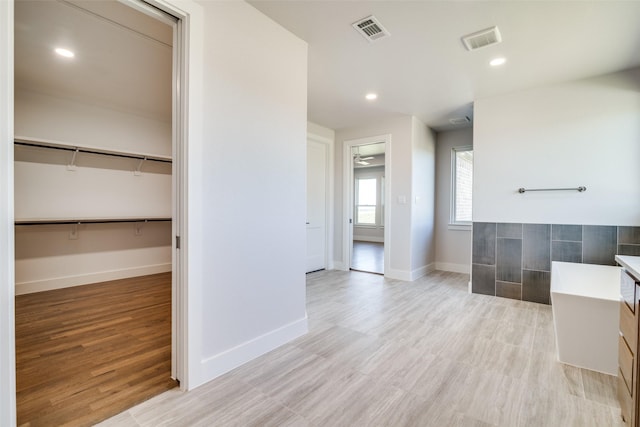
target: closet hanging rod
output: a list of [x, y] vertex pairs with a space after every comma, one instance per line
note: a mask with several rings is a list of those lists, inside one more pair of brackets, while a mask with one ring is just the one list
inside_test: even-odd
[[85, 224], [95, 224], [118, 223], [137, 223], [144, 222], [142, 223], [155, 222], [169, 222], [173, 220], [170, 218], [124, 218], [120, 219], [80, 219], [40, 220], [16, 220], [14, 225], [46, 225]]
[[518, 188], [518, 193], [532, 192], [543, 191], [574, 191], [583, 192], [587, 190], [588, 189], [584, 186], [578, 186], [580, 187], [570, 188], [555, 188], [533, 189]]
[[14, 144], [24, 146], [42, 148], [75, 152], [87, 153], [92, 154], [102, 155], [115, 157], [135, 159], [152, 161], [166, 163], [172, 163], [172, 160], [152, 156], [148, 155], [134, 154], [117, 153], [93, 149], [74, 146], [60, 146], [43, 143], [27, 142], [16, 140], [15, 139]]

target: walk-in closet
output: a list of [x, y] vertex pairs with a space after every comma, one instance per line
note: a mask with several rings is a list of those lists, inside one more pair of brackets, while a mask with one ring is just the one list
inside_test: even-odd
[[176, 385], [171, 378], [172, 338], [173, 134], [172, 130], [173, 82], [173, 25], [117, 1], [17, 0], [15, 6], [15, 213], [16, 369], [18, 425], [91, 425]]

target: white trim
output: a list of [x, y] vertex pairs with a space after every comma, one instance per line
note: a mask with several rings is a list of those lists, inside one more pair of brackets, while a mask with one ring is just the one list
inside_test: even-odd
[[390, 266], [390, 259], [391, 247], [390, 243], [391, 205], [391, 178], [392, 134], [380, 135], [344, 141], [343, 156], [343, 211], [341, 216], [343, 221], [342, 246], [342, 251], [343, 257], [342, 262], [346, 270], [350, 269], [352, 259], [353, 223], [353, 208], [354, 171], [353, 162], [352, 148], [356, 146], [385, 142], [385, 189], [384, 193], [385, 197], [384, 230], [384, 265], [385, 277], [395, 278], [387, 273], [391, 271]]
[[208, 381], [226, 373], [297, 338], [308, 332], [308, 321], [305, 313], [305, 317], [243, 343], [235, 347], [205, 359], [201, 360], [201, 369], [203, 373], [203, 380]]
[[333, 259], [334, 237], [334, 162], [335, 140], [309, 132], [307, 132], [307, 140], [326, 145], [327, 146], [326, 155], [326, 175], [325, 183], [326, 187], [325, 198], [325, 241], [326, 245], [325, 250], [325, 269], [332, 269], [334, 263]]
[[171, 262], [163, 264], [151, 265], [86, 274], [53, 278], [28, 282], [24, 282], [16, 283], [15, 294], [20, 295], [51, 290], [65, 288], [121, 279], [173, 271]]
[[431, 272], [435, 271], [435, 263], [431, 263], [429, 264], [413, 270], [411, 271], [410, 280], [413, 281], [425, 276]]
[[354, 235], [353, 238], [354, 241], [372, 242], [377, 243], [384, 243], [384, 237], [372, 236], [366, 236]]
[[345, 271], [349, 271], [349, 268], [346, 267], [343, 261], [335, 260], [333, 262], [333, 270]]
[[435, 269], [441, 271], [446, 271], [459, 273], [470, 274], [470, 265], [468, 264], [449, 263], [443, 262], [435, 262]]
[[432, 263], [425, 266], [415, 269], [411, 271], [403, 270], [385, 270], [385, 277], [391, 279], [405, 281], [414, 281], [436, 270], [435, 265], [436, 264]]
[[472, 224], [470, 223], [459, 223], [451, 224], [451, 223], [447, 225], [448, 229], [448, 230], [457, 231], [471, 231], [472, 229]]
[[[452, 230], [470, 230], [470, 222], [464, 222], [456, 221], [455, 215], [457, 178], [456, 153], [460, 151], [473, 151], [473, 145], [466, 145], [464, 146], [456, 146], [451, 148], [451, 164], [450, 173], [451, 175], [450, 180], [451, 184], [450, 193], [450, 202], [449, 229]], [[467, 228], [454, 228], [459, 226], [462, 227], [469, 227]]]
[[203, 379], [199, 361], [202, 352], [201, 295], [203, 279], [199, 266], [204, 265], [201, 248], [203, 244], [201, 234], [189, 230], [201, 230], [203, 224], [201, 199], [188, 197], [190, 193], [201, 193], [202, 184], [199, 179], [202, 175], [203, 123], [203, 89], [204, 15], [202, 7], [193, 0], [143, 0], [153, 6], [178, 19], [176, 30], [175, 52], [180, 53], [173, 60], [182, 91], [174, 120], [174, 142], [173, 146], [174, 188], [173, 214], [174, 236], [180, 236], [180, 250], [173, 250], [173, 302], [172, 312], [174, 328], [172, 345], [178, 349], [171, 354], [177, 356], [172, 361], [172, 374], [180, 380], [180, 388], [185, 391], [194, 387], [190, 384], [200, 384]]
[[14, 118], [13, 112], [14, 104], [14, 0], [2, 0], [0, 4], [0, 77], [0, 112], [0, 425], [9, 427], [16, 425], [15, 347], [14, 280], [14, 187], [13, 130]]

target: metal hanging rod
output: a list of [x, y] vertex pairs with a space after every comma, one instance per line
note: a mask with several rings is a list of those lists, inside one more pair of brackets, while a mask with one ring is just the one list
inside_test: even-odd
[[80, 219], [42, 220], [16, 220], [14, 225], [58, 225], [71, 224], [75, 225], [84, 224], [94, 224], [117, 223], [133, 223], [164, 222], [169, 222], [173, 220], [170, 218], [124, 218], [120, 219]]
[[144, 160], [166, 163], [172, 163], [172, 160], [145, 155], [118, 153], [91, 149], [73, 146], [62, 146], [44, 143], [28, 142], [15, 140], [13, 144], [24, 146], [60, 150], [74, 152], [74, 159], [77, 152], [124, 158]]
[[536, 189], [530, 189], [520, 188], [518, 189], [518, 193], [532, 192], [543, 191], [573, 191], [584, 192], [588, 189], [584, 186], [578, 186], [580, 187], [572, 188], [558, 188]]

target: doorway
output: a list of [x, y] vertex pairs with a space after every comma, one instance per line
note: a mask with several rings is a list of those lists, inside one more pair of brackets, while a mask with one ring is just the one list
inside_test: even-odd
[[352, 255], [350, 269], [360, 271], [384, 275], [384, 216], [385, 146], [384, 142], [364, 145], [359, 145], [352, 148], [353, 166], [353, 213]]
[[[176, 171], [178, 99], [175, 43], [177, 20], [143, 3], [95, 2], [17, 2], [15, 17], [15, 153], [16, 341], [19, 423], [39, 421], [21, 410], [25, 395], [35, 401], [35, 390], [49, 389], [48, 408], [31, 407], [29, 411], [61, 425], [67, 422], [93, 423], [123, 410], [116, 383], [126, 386], [130, 406], [155, 394], [176, 385], [176, 322], [178, 257], [173, 241], [178, 232], [179, 177]], [[31, 338], [35, 334], [33, 318], [53, 306], [71, 303], [70, 315], [79, 314], [77, 318], [55, 319], [66, 328], [62, 329], [39, 322], [51, 344], [36, 350], [41, 363], [60, 367], [49, 371], [63, 371], [65, 367], [46, 355], [70, 351], [64, 365], [72, 365], [74, 371], [88, 366], [92, 377], [82, 385], [75, 376], [71, 382], [55, 379], [43, 384], [44, 375], [27, 377]], [[114, 355], [98, 348], [105, 341], [123, 352]], [[135, 365], [123, 378], [117, 377], [118, 368]], [[101, 365], [87, 356], [112, 360], [112, 365]], [[103, 394], [94, 402], [87, 392], [93, 389]], [[128, 327], [127, 320], [142, 318], [140, 326]], [[161, 370], [158, 381], [143, 375]], [[142, 342], [153, 342], [156, 347], [143, 350]], [[72, 342], [69, 337], [79, 338], [84, 331], [82, 342]], [[73, 353], [83, 353], [81, 361], [73, 358]], [[117, 300], [118, 293], [130, 298]]]
[[345, 155], [344, 159], [345, 171], [345, 212], [348, 219], [344, 236], [345, 265], [352, 270], [384, 275], [388, 271], [390, 247], [389, 236], [389, 213], [386, 208], [388, 206], [390, 150], [390, 134], [377, 137], [365, 138], [357, 140], [345, 141]]

